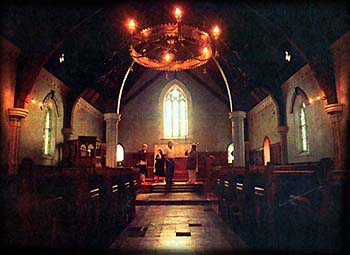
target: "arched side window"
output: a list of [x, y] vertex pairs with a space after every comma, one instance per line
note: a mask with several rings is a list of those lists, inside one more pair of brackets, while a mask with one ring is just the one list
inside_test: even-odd
[[124, 149], [122, 145], [118, 143], [117, 147], [117, 151], [116, 154], [117, 152], [116, 158], [117, 156], [117, 162], [121, 162], [124, 161]]
[[301, 152], [305, 152], [309, 151], [308, 144], [307, 125], [306, 114], [305, 110], [306, 106], [305, 102], [302, 102], [299, 109], [299, 120], [300, 126], [299, 124], [300, 138]]
[[44, 136], [44, 155], [50, 155], [51, 150], [52, 134], [52, 111], [50, 107], [47, 107], [45, 111], [45, 117]]
[[173, 85], [167, 92], [164, 97], [163, 107], [164, 137], [167, 138], [184, 138], [188, 137], [188, 101], [185, 94], [179, 86]]
[[94, 154], [94, 149], [95, 149], [93, 145], [91, 144], [89, 144], [87, 149], [88, 157], [92, 157]]
[[233, 153], [234, 149], [234, 146], [232, 142], [228, 147], [227, 149], [228, 161], [229, 164], [232, 164], [234, 159]]
[[87, 155], [87, 148], [85, 144], [81, 144], [80, 149], [80, 157], [86, 157]]
[[52, 99], [47, 99], [46, 96], [42, 106], [40, 106], [41, 110], [44, 112], [43, 129], [43, 144], [42, 149], [43, 157], [46, 158], [50, 159], [54, 159], [56, 151], [56, 136], [57, 126], [58, 110], [56, 101]]
[[271, 159], [269, 158], [271, 157], [270, 150], [270, 142], [268, 138], [269, 137], [265, 137], [263, 144], [263, 148], [264, 160], [264, 165], [266, 166], [268, 162], [270, 162]]

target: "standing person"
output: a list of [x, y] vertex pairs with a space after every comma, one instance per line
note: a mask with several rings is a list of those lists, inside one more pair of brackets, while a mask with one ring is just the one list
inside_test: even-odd
[[192, 146], [190, 152], [187, 151], [185, 152], [185, 156], [187, 156], [187, 167], [189, 179], [188, 179], [187, 183], [195, 183], [196, 181], [196, 171], [197, 159], [196, 144], [192, 144]]
[[166, 169], [166, 183], [169, 185], [173, 183], [174, 170], [175, 166], [175, 160], [174, 158], [175, 154], [173, 148], [173, 142], [169, 140], [167, 148], [165, 150]]
[[147, 176], [147, 159], [148, 151], [147, 153], [148, 146], [147, 144], [143, 144], [142, 147], [143, 148], [139, 150], [138, 155], [138, 166], [140, 170], [141, 177], [141, 181], [144, 182]]
[[164, 163], [165, 159], [164, 156], [163, 151], [160, 147], [159, 149], [155, 159], [155, 174], [156, 178], [155, 182], [158, 182], [160, 179], [161, 178], [165, 177], [164, 167]]

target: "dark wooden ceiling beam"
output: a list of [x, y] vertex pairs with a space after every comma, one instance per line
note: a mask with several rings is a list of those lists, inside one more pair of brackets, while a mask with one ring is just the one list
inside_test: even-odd
[[257, 103], [261, 101], [261, 99], [257, 94], [255, 91], [255, 89], [251, 91], [250, 95], [253, 99], [254, 97], [254, 99]]

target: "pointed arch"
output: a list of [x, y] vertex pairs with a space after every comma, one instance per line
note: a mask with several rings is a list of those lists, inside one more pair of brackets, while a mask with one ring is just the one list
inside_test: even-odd
[[116, 158], [117, 162], [122, 162], [124, 161], [124, 157], [125, 153], [124, 146], [122, 144], [118, 143], [117, 146], [116, 154]]
[[309, 103], [309, 99], [307, 95], [303, 89], [299, 87], [295, 87], [295, 89], [291, 99], [290, 106], [290, 113], [293, 113], [294, 109], [294, 107], [297, 96], [301, 96], [307, 106], [308, 105], [311, 103]]
[[263, 142], [263, 146], [264, 164], [266, 167], [267, 163], [271, 161], [271, 156], [270, 145], [270, 141], [268, 137], [266, 135]]
[[234, 157], [233, 153], [234, 149], [234, 147], [233, 143], [232, 143], [228, 145], [227, 149], [228, 163], [231, 164], [233, 163]]

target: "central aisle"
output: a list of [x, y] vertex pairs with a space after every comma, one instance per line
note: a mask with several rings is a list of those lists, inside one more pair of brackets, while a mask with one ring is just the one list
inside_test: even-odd
[[[120, 254], [215, 254], [234, 254], [248, 249], [247, 245], [217, 216], [217, 205], [151, 205], [147, 206], [137, 206], [137, 216], [131, 223], [119, 236], [110, 247], [111, 253]], [[182, 193], [176, 193], [180, 198]]]

